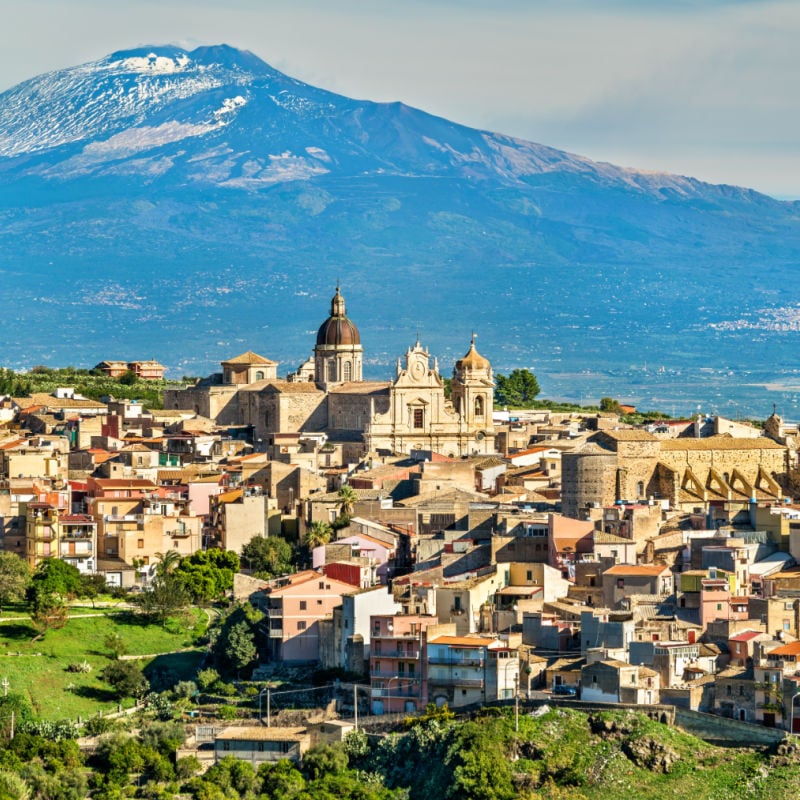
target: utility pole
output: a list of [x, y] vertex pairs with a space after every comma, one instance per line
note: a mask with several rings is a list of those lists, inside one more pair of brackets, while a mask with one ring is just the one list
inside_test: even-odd
[[516, 673], [515, 680], [515, 732], [518, 733], [519, 731], [519, 672]]
[[354, 706], [354, 722], [355, 730], [358, 731], [358, 686], [356, 682], [353, 685], [354, 698], [353, 696]]
[[10, 684], [7, 677], [5, 676], [4, 676], [0, 685], [2, 685], [4, 692], [4, 696], [7, 696], [8, 692], [8, 688]]

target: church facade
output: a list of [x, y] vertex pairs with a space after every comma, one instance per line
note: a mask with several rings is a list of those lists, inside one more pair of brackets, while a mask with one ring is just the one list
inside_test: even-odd
[[190, 409], [221, 424], [252, 426], [254, 437], [272, 445], [283, 436], [295, 434], [326, 434], [327, 440], [360, 443], [362, 452], [409, 454], [413, 451], [431, 451], [450, 457], [495, 453], [493, 419], [494, 384], [491, 363], [476, 351], [474, 336], [466, 355], [456, 363], [451, 380], [451, 399], [445, 397], [445, 383], [439, 371], [438, 363], [418, 341], [398, 361], [393, 380], [380, 382], [363, 380], [363, 348], [358, 327], [347, 317], [345, 301], [338, 287], [331, 301], [330, 314], [319, 328], [312, 357], [286, 379], [278, 379], [276, 363], [249, 351], [222, 364], [223, 371], [187, 389], [165, 391], [165, 407]]

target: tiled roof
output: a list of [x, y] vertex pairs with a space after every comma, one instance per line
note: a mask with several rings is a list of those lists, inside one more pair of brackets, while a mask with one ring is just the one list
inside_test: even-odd
[[362, 382], [349, 382], [331, 388], [329, 393], [342, 394], [355, 394], [359, 395], [370, 394], [383, 394], [389, 392], [390, 382], [382, 382], [374, 381], [372, 382], [364, 381]]
[[252, 351], [246, 351], [246, 352], [221, 363], [224, 365], [261, 365], [276, 366], [278, 362], [273, 361], [257, 354]]
[[700, 450], [712, 450], [716, 449], [727, 450], [787, 449], [783, 446], [766, 437], [746, 438], [738, 438], [723, 436], [715, 436], [699, 439], [688, 438], [684, 439], [672, 439], [661, 441], [661, 451]]
[[795, 641], [772, 650], [767, 653], [767, 657], [800, 656], [800, 641]]
[[663, 565], [616, 565], [605, 571], [604, 575], [620, 576], [625, 577], [652, 576], [650, 577], [658, 576], [665, 572], [670, 572], [669, 568]]

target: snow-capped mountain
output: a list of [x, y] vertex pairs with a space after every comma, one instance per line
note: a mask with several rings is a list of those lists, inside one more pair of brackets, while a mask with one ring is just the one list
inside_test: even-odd
[[[799, 208], [741, 188], [711, 185], [686, 177], [621, 168], [502, 135], [468, 128], [404, 105], [353, 100], [295, 81], [249, 53], [221, 46], [200, 48], [150, 47], [120, 52], [94, 62], [38, 76], [0, 95], [0, 270], [13, 312], [0, 323], [1, 354], [10, 366], [76, 361], [83, 366], [106, 357], [158, 356], [177, 372], [202, 371], [238, 349], [254, 349], [294, 365], [311, 346], [307, 333], [324, 316], [331, 287], [339, 278], [368, 343], [378, 375], [417, 329], [445, 359], [459, 352], [472, 326], [485, 330], [485, 347], [501, 366], [537, 366], [546, 387], [570, 390], [558, 375], [588, 368], [606, 376], [630, 362], [669, 361], [670, 349], [691, 340], [688, 361], [707, 356], [708, 326], [759, 313], [756, 278], [785, 285], [800, 253]], [[781, 307], [800, 300], [794, 288]], [[620, 371], [612, 383], [631, 385]]]

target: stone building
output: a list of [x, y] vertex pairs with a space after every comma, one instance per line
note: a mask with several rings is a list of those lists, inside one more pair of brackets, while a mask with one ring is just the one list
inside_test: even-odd
[[734, 438], [726, 435], [698, 438], [660, 440], [646, 430], [627, 430], [601, 431], [594, 435], [584, 447], [572, 453], [565, 453], [562, 459], [563, 514], [576, 518], [586, 518], [592, 511], [622, 501], [632, 502], [645, 500], [668, 501], [671, 507], [692, 510], [696, 508], [726, 510], [731, 520], [738, 510], [746, 510], [752, 498], [761, 501], [782, 499], [782, 484], [788, 469], [788, 448], [767, 437]]
[[436, 360], [418, 341], [406, 351], [404, 363], [400, 358], [392, 381], [363, 381], [363, 349], [359, 330], [346, 313], [345, 300], [337, 286], [328, 317], [319, 328], [312, 358], [285, 379], [277, 378], [276, 363], [249, 351], [222, 363], [222, 371], [186, 389], [165, 391], [165, 408], [189, 409], [222, 425], [248, 425], [254, 438], [273, 448], [286, 434], [324, 434], [328, 441], [351, 443], [350, 456], [382, 451], [405, 454], [416, 452], [439, 453], [452, 457], [493, 453], [495, 449], [492, 417], [494, 390], [491, 363], [476, 351], [474, 336], [466, 355], [456, 363], [452, 378], [452, 400], [445, 398], [445, 385]]

